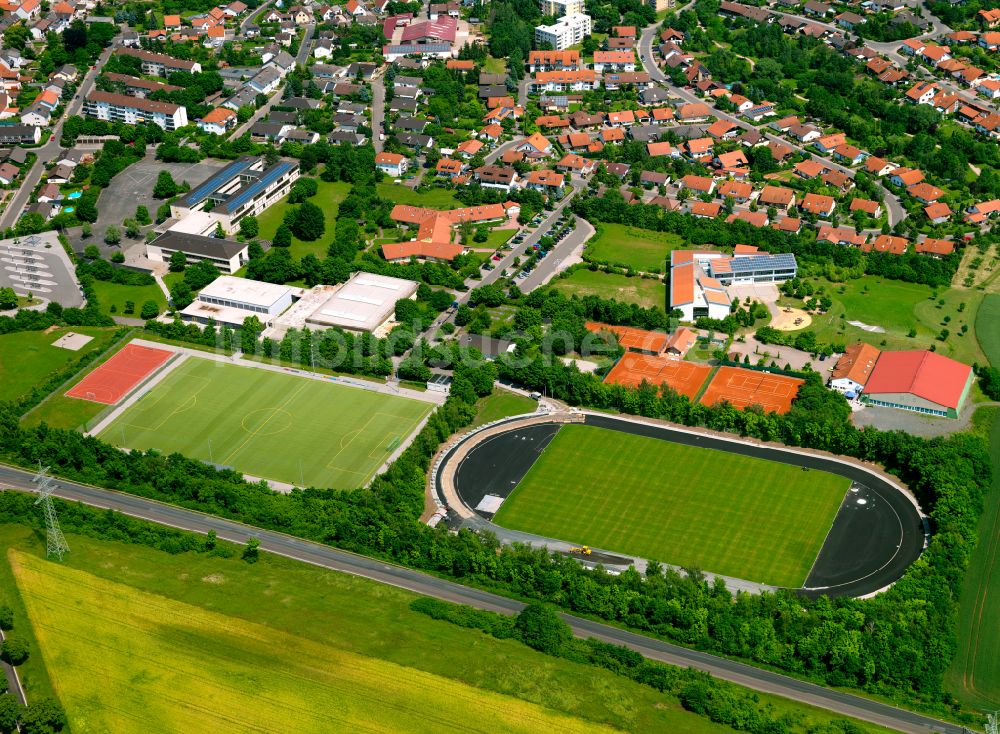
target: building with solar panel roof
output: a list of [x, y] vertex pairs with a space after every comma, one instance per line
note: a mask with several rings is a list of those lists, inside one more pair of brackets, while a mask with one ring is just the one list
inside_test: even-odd
[[192, 223], [204, 222], [207, 230], [191, 233], [207, 236], [213, 234], [217, 222], [227, 234], [237, 230], [239, 220], [248, 215], [256, 216], [288, 194], [293, 183], [300, 175], [299, 163], [293, 160], [280, 159], [269, 167], [265, 158], [260, 156], [244, 156], [231, 163], [195, 187], [171, 205], [171, 216], [180, 220], [192, 217]]

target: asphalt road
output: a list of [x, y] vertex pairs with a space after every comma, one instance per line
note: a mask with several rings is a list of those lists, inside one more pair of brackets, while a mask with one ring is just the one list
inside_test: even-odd
[[385, 88], [383, 76], [380, 75], [372, 79], [372, 115], [371, 119], [372, 141], [375, 152], [378, 153], [382, 152], [384, 143], [381, 136], [386, 133], [383, 127], [385, 116]]
[[[229, 136], [228, 140], [236, 140], [245, 134], [277, 104], [283, 99], [282, 91], [283, 82], [263, 106], [256, 110], [249, 120], [235, 129]], [[299, 50], [295, 58], [298, 65], [305, 66], [312, 46], [311, 42], [315, 27], [315, 23], [311, 23], [306, 26]]]
[[31, 195], [38, 185], [47, 164], [57, 159], [62, 150], [60, 143], [62, 129], [66, 118], [80, 113], [85, 97], [92, 91], [97, 75], [119, 43], [120, 37], [115, 37], [110, 45], [102, 52], [93, 68], [88, 69], [74, 97], [66, 106], [62, 116], [53, 128], [51, 136], [45, 144], [39, 148], [32, 149], [38, 156], [32, 168], [25, 177], [24, 181], [9, 202], [0, 219], [0, 230], [13, 226], [19, 218]]
[[[78, 501], [94, 507], [116, 510], [130, 516], [173, 527], [200, 533], [214, 529], [218, 537], [242, 545], [250, 537], [258, 538], [262, 550], [304, 562], [388, 584], [427, 596], [506, 614], [514, 614], [524, 606], [521, 602], [370, 558], [345, 552], [297, 538], [134, 496], [66, 481], [58, 480], [56, 496], [69, 501]], [[578, 637], [591, 637], [630, 648], [652, 659], [674, 665], [695, 668], [746, 687], [814, 705], [841, 715], [854, 717], [910, 734], [965, 734], [963, 728], [875, 701], [840, 692], [709, 654], [691, 650], [596, 622], [564, 614], [564, 618]], [[31, 473], [0, 464], [0, 487], [34, 491]]]

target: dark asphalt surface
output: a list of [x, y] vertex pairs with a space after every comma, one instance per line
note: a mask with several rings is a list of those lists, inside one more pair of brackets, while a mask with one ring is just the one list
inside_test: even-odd
[[[58, 480], [55, 496], [100, 508], [112, 509], [134, 517], [169, 526], [200, 533], [214, 529], [221, 539], [242, 544], [251, 536], [259, 538], [262, 550], [326, 568], [356, 575], [436, 598], [508, 614], [517, 613], [524, 605], [514, 600], [362, 556], [352, 554], [311, 542], [119, 492]], [[771, 693], [820, 707], [841, 715], [854, 717], [910, 734], [937, 732], [945, 734], [964, 734], [963, 728], [878, 702], [833, 690], [709, 654], [691, 650], [596, 622], [563, 614], [577, 636], [594, 638], [628, 647], [650, 658], [670, 664], [700, 669], [718, 677], [759, 691]], [[33, 491], [31, 472], [0, 465], [0, 487]]]

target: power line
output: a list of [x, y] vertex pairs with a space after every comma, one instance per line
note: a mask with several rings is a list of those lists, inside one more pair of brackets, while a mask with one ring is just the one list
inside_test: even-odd
[[70, 550], [67, 542], [61, 530], [51, 496], [56, 488], [53, 478], [47, 474], [50, 467], [42, 467], [40, 462], [38, 472], [32, 480], [33, 483], [37, 483], [39, 487], [39, 497], [36, 501], [36, 505], [41, 504], [44, 512], [46, 527], [47, 546], [46, 557], [56, 556], [61, 562], [64, 554]]

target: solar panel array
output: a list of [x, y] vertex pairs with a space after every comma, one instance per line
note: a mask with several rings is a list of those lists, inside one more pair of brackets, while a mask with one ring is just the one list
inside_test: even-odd
[[256, 159], [252, 158], [242, 158], [233, 162], [209, 178], [182, 199], [184, 205], [189, 208], [197, 205], [207, 198], [213, 193], [252, 165]]
[[280, 161], [266, 171], [254, 182], [221, 205], [228, 213], [232, 213], [249, 200], [264, 190], [272, 183], [291, 170], [292, 164], [285, 161]]
[[761, 271], [788, 270], [796, 268], [796, 261], [793, 253], [781, 253], [777, 254], [766, 254], [736, 257], [729, 262], [733, 274], [747, 274]]

